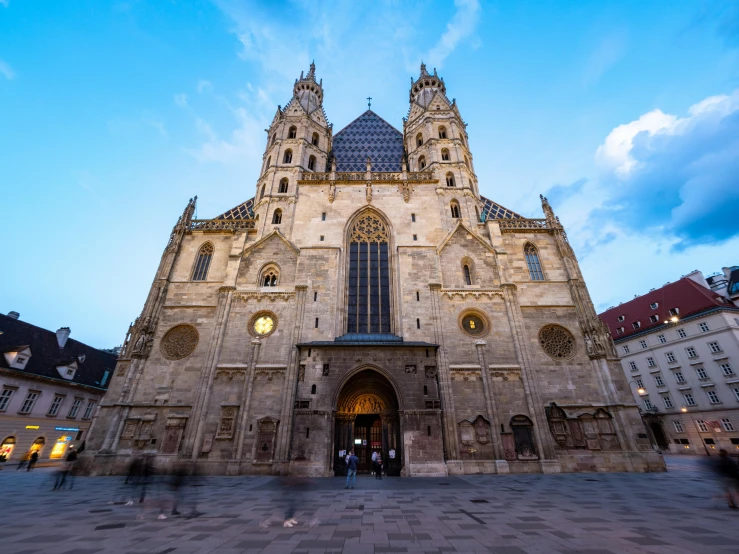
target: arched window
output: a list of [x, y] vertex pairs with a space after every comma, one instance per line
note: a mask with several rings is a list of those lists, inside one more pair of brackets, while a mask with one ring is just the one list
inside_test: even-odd
[[531, 459], [537, 457], [534, 443], [533, 430], [533, 425], [530, 419], [524, 415], [516, 415], [511, 418], [510, 422], [510, 426], [513, 433], [516, 453], [519, 459]]
[[271, 143], [274, 145], [277, 139], [277, 137], [275, 133], [272, 137]]
[[311, 387], [311, 394], [314, 395], [315, 395], [317, 390], [317, 387], [314, 383]]
[[368, 213], [357, 219], [352, 228], [350, 236], [349, 252], [347, 328], [347, 333], [391, 333], [390, 296], [389, 240], [388, 231], [384, 222], [376, 214]]
[[312, 171], [316, 170], [315, 169], [316, 160], [315, 156], [311, 155], [309, 158], [308, 163], [308, 169]]
[[455, 182], [453, 174], [449, 171], [446, 175], [446, 185], [449, 187], [456, 187]]
[[452, 218], [456, 218], [457, 219], [461, 218], [461, 214], [459, 204], [454, 199], [450, 204], [451, 214]]
[[317, 147], [319, 146], [319, 134], [314, 132], [312, 136], [312, 144]]
[[465, 264], [463, 266], [463, 270], [465, 282], [466, 285], [472, 285], [472, 281], [470, 268], [469, 265]]
[[447, 137], [446, 129], [444, 126], [440, 126], [439, 129], [439, 138], [442, 139], [446, 139]]
[[206, 280], [209, 267], [214, 250], [212, 243], [208, 242], [201, 246], [197, 256], [192, 276], [192, 281], [204, 281]]
[[288, 191], [289, 182], [287, 178], [282, 178], [279, 183], [278, 193], [287, 193]]
[[265, 194], [265, 191], [266, 185], [263, 185], [260, 192], [260, 198], [259, 196], [260, 201], [264, 196]]
[[281, 224], [282, 212], [279, 208], [274, 211], [272, 221], [273, 224]]
[[285, 151], [283, 159], [283, 163], [288, 164], [292, 162], [292, 150], [289, 149]]
[[468, 158], [465, 156], [464, 158], [464, 162], [467, 168], [471, 170]]
[[526, 261], [529, 271], [531, 280], [544, 280], [544, 277], [538, 254], [537, 248], [532, 243], [527, 243], [525, 246], [524, 251]]
[[450, 159], [450, 153], [448, 149], [445, 148], [441, 150], [442, 161], [449, 161]]
[[260, 282], [261, 286], [266, 287], [274, 287], [278, 285], [279, 279], [279, 270], [273, 266], [269, 266], [264, 269], [260, 278]]
[[268, 169], [271, 164], [271, 156], [269, 156], [266, 163], [265, 168], [265, 172]]
[[297, 135], [297, 129], [295, 126], [291, 126], [289, 129], [288, 136], [289, 139], [295, 139]]
[[426, 161], [424, 156], [421, 156], [418, 161], [419, 169], [421, 170], [425, 168], [426, 166]]
[[423, 137], [422, 133], [418, 133], [416, 137], [416, 146], [419, 147], [423, 145]]

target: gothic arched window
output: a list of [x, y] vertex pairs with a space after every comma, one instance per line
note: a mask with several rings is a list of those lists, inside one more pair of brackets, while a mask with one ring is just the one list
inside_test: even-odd
[[287, 178], [280, 179], [278, 192], [281, 193], [287, 193], [288, 191], [289, 182]]
[[543, 271], [540, 262], [537, 249], [532, 243], [527, 243], [524, 248], [525, 259], [529, 270], [531, 280], [544, 280]]
[[312, 171], [314, 171], [315, 170], [315, 166], [316, 160], [315, 156], [311, 155], [309, 158], [308, 163], [308, 169]]
[[264, 196], [265, 194], [265, 191], [266, 185], [263, 185], [260, 192], [260, 198], [259, 196], [260, 201]]
[[278, 285], [279, 279], [279, 271], [275, 267], [271, 265], [264, 269], [260, 278], [260, 282], [261, 286], [266, 287], [274, 287]]
[[385, 223], [376, 215], [370, 213], [362, 216], [355, 222], [350, 235], [348, 285], [348, 333], [391, 333], [390, 298], [389, 237]]
[[205, 281], [207, 277], [208, 272], [214, 250], [212, 243], [208, 242], [202, 245], [198, 253], [195, 264], [192, 276], [192, 281]]
[[454, 199], [450, 204], [451, 215], [452, 217], [457, 219], [461, 218], [461, 214], [459, 205]]
[[424, 156], [421, 156], [418, 161], [419, 169], [421, 170], [425, 168], [426, 166], [426, 160]]
[[450, 153], [448, 149], [445, 148], [441, 150], [441, 153], [442, 161], [449, 161], [450, 159]]
[[423, 137], [422, 133], [418, 133], [416, 137], [416, 146], [419, 147], [423, 145]]
[[456, 187], [455, 182], [453, 174], [450, 172], [446, 174], [446, 185], [449, 187]]
[[283, 163], [287, 164], [292, 162], [292, 150], [289, 149], [285, 151], [283, 159]]
[[466, 285], [472, 285], [472, 281], [470, 268], [469, 265], [465, 264], [463, 266], [463, 270], [465, 282]]
[[446, 129], [444, 126], [440, 126], [442, 127], [439, 127], [439, 138], [442, 139], [446, 139], [447, 137]]
[[464, 162], [466, 167], [471, 170], [471, 169], [468, 158], [465, 155], [464, 160]]
[[289, 139], [295, 139], [297, 135], [297, 129], [295, 126], [291, 126], [289, 129], [288, 136]]
[[271, 164], [271, 156], [269, 156], [266, 163], [265, 168], [265, 172], [268, 169]]
[[281, 224], [282, 212], [279, 208], [274, 211], [272, 221], [273, 224]]
[[314, 132], [312, 136], [312, 144], [317, 147], [319, 146], [319, 134]]

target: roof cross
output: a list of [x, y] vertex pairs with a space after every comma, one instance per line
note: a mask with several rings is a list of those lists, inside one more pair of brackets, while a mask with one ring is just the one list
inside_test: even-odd
[[372, 97], [367, 97], [368, 103], [368, 108], [371, 108], [371, 103]]

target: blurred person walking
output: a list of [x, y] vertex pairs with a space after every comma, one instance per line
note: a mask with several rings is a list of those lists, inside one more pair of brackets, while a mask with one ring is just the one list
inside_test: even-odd
[[357, 469], [358, 463], [358, 459], [353, 450], [350, 450], [349, 454], [347, 457], [347, 469], [348, 467], [345, 489], [354, 489], [356, 482]]
[[[77, 453], [73, 446], [72, 446], [65, 460], [61, 465], [56, 474], [55, 482], [52, 490], [62, 490], [65, 486], [67, 478], [74, 466], [77, 458]], [[73, 485], [73, 481], [70, 480], [70, 490]]]
[[30, 456], [31, 455], [27, 454], [21, 458], [17, 466], [16, 471], [20, 470], [20, 469], [24, 468], [30, 459]]
[[382, 479], [383, 466], [383, 462], [381, 454], [378, 453], [376, 460], [376, 464], [375, 475], [376, 479]]
[[297, 509], [301, 503], [302, 499], [302, 492], [308, 488], [309, 480], [297, 477], [289, 477], [283, 480], [283, 498], [286, 502], [285, 517], [282, 527], [292, 527], [299, 523], [294, 517]]
[[35, 452], [32, 452], [28, 460], [27, 469], [27, 471], [30, 471], [35, 465], [37, 461], [39, 456], [37, 451], [33, 451]]
[[737, 502], [739, 499], [739, 468], [736, 463], [728, 456], [728, 452], [724, 449], [720, 449], [718, 458], [713, 462], [713, 468], [719, 480], [723, 492], [728, 502], [729, 509], [739, 509]]

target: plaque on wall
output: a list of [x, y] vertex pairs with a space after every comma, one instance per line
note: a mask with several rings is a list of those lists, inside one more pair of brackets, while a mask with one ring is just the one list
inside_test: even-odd
[[204, 438], [202, 447], [201, 452], [203, 453], [207, 453], [211, 452], [214, 438], [214, 434], [206, 434]]

